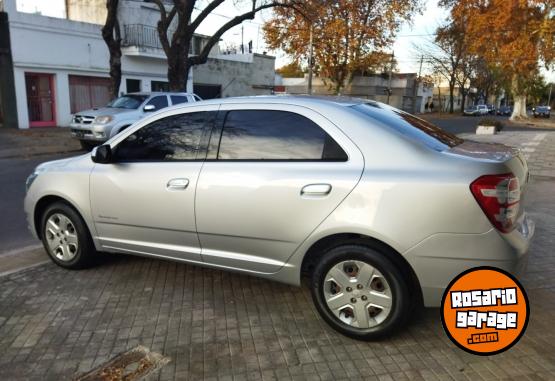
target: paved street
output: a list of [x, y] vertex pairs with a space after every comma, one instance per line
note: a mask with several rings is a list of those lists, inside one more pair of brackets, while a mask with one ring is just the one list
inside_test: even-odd
[[0, 209], [2, 212], [2, 217], [0, 220], [0, 254], [31, 245], [36, 245], [40, 243], [33, 238], [27, 228], [27, 225], [23, 211], [23, 200], [25, 193], [25, 181], [27, 177], [37, 165], [45, 161], [53, 160], [64, 156], [62, 155], [52, 155], [50, 156], [40, 156], [29, 158], [22, 158], [0, 159]]

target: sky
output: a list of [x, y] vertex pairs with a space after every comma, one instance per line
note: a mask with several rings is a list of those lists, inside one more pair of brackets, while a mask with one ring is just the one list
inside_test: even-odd
[[[420, 56], [415, 46], [423, 45], [432, 38], [436, 28], [443, 23], [448, 15], [446, 10], [438, 6], [438, 0], [423, 0], [423, 12], [414, 16], [412, 22], [402, 24], [394, 44], [391, 49], [394, 53], [398, 63], [399, 72], [409, 72], [418, 73]], [[265, 21], [271, 17], [271, 10], [267, 10], [257, 14], [255, 19], [247, 21], [225, 33], [221, 44], [222, 48], [231, 45], [240, 46], [242, 40], [246, 45], [251, 40], [255, 52], [261, 53], [267, 50], [264, 41], [262, 27]], [[235, 15], [242, 13], [249, 2], [240, 0], [228, 0], [214, 11], [197, 30], [198, 33], [210, 35], [231, 18]], [[40, 11], [44, 16], [64, 17], [64, 6], [65, 0], [17, 0], [18, 10], [29, 12]], [[290, 62], [289, 57], [278, 51], [268, 51], [268, 53], [276, 56], [276, 69]], [[555, 71], [548, 72], [544, 71], [547, 81], [555, 82]], [[199, 0], [198, 7], [202, 9], [209, 0]], [[421, 72], [425, 74], [429, 71], [425, 66]]]

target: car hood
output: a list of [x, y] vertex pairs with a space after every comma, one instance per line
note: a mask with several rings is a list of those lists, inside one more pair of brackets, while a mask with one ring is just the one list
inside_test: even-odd
[[122, 114], [130, 113], [134, 113], [138, 110], [136, 109], [113, 108], [109, 107], [102, 107], [104, 108], [91, 109], [78, 112], [76, 115], [81, 115], [94, 117], [103, 116], [112, 116]]
[[68, 158], [55, 160], [42, 163], [37, 166], [36, 169], [41, 172], [59, 169], [64, 167], [71, 163], [84, 158], [90, 156], [90, 152], [85, 154], [71, 157]]

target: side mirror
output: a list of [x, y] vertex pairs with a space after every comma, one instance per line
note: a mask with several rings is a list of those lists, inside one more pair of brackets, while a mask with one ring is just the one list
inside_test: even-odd
[[91, 153], [91, 158], [93, 162], [103, 164], [107, 164], [111, 162], [112, 160], [112, 151], [110, 145], [102, 145], [94, 148], [93, 149]]
[[146, 105], [145, 107], [144, 105], [143, 111], [146, 112], [151, 112], [156, 111], [156, 106], [154, 105]]

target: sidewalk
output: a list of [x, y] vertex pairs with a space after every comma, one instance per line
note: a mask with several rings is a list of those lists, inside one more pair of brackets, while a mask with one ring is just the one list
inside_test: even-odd
[[78, 140], [71, 138], [70, 133], [68, 128], [36, 128], [24, 130], [20, 130], [8, 128], [0, 128], [0, 159], [17, 158], [53, 154], [78, 152], [82, 150]]
[[482, 142], [500, 143], [516, 147], [522, 150], [527, 160], [530, 172], [534, 176], [555, 177], [555, 131], [503, 131], [495, 135], [459, 134], [459, 136], [465, 139]]

